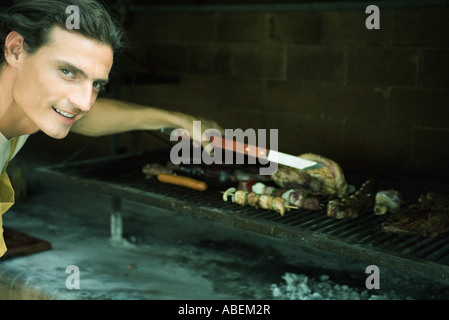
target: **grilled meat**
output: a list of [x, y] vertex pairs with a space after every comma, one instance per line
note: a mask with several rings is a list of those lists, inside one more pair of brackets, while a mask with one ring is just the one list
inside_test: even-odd
[[254, 192], [250, 192], [242, 190], [237, 190], [232, 187], [225, 191], [223, 196], [223, 200], [226, 201], [228, 196], [231, 195], [233, 202], [243, 206], [248, 205], [259, 208], [276, 211], [282, 216], [291, 208], [286, 200], [280, 197], [275, 197], [268, 195], [260, 195]]
[[239, 181], [238, 186], [238, 188], [239, 190], [250, 191], [252, 190], [252, 186], [257, 182], [254, 180], [251, 180], [247, 181]]
[[234, 194], [234, 202], [238, 204], [243, 206], [247, 204], [247, 192], [242, 190], [236, 190]]
[[270, 209], [280, 213], [281, 217], [282, 215], [283, 217], [286, 210], [285, 206], [287, 203], [283, 198], [279, 197], [272, 197], [271, 207]]
[[302, 208], [309, 210], [316, 211], [321, 210], [322, 208], [321, 204], [318, 198], [311, 196], [310, 197], [307, 193], [303, 193], [294, 191], [294, 192], [290, 193], [289, 197], [288, 198], [290, 204], [297, 207]]
[[249, 192], [247, 196], [247, 199], [248, 205], [252, 206], [256, 208], [258, 208], [258, 203], [259, 195], [253, 192]]
[[277, 170], [271, 177], [275, 184], [282, 188], [306, 188], [314, 192], [318, 192], [320, 188], [319, 182], [312, 178], [306, 171], [282, 165], [278, 165]]
[[260, 182], [258, 182], [252, 185], [252, 191], [261, 194], [265, 194], [270, 195], [274, 197], [280, 197], [286, 200], [290, 205], [310, 210], [317, 211], [321, 209], [320, 201], [316, 197], [310, 196], [308, 191], [304, 189], [288, 189], [290, 190], [282, 189], [277, 189], [271, 186], [267, 186]]
[[429, 192], [420, 196], [417, 203], [411, 205], [395, 214], [391, 215], [390, 219], [382, 224], [382, 230], [386, 232], [410, 235], [414, 235], [417, 234], [426, 237], [435, 237], [445, 232], [449, 231], [449, 194], [447, 194], [436, 192]]
[[151, 176], [156, 176], [160, 174], [172, 174], [173, 172], [174, 171], [166, 167], [159, 163], [147, 163], [149, 164], [145, 164], [142, 168], [142, 172], [145, 176], [147, 179], [153, 177]]
[[339, 219], [357, 218], [373, 205], [376, 191], [375, 182], [371, 179], [364, 182], [360, 188], [353, 194], [347, 197], [339, 199], [335, 199], [328, 202], [327, 211], [327, 215], [334, 218]]
[[259, 207], [263, 209], [269, 209], [271, 208], [271, 204], [273, 197], [272, 197], [268, 195], [259, 195], [258, 204]]
[[348, 187], [344, 174], [340, 166], [334, 161], [319, 155], [311, 153], [307, 153], [299, 156], [302, 158], [322, 164], [322, 168], [302, 170], [285, 166], [279, 165], [277, 172], [271, 176], [272, 180], [279, 186], [283, 188], [291, 188], [295, 189], [300, 188], [307, 188], [312, 195], [317, 195], [333, 197], [334, 196], [343, 197], [347, 195]]
[[399, 211], [402, 202], [402, 198], [400, 194], [397, 190], [389, 189], [391, 190], [383, 190], [376, 193], [375, 200], [374, 213], [377, 215], [383, 215], [387, 213], [387, 212], [394, 213]]

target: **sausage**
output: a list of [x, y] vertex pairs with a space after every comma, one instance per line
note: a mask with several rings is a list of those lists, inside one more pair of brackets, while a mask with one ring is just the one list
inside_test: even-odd
[[160, 182], [181, 186], [200, 191], [206, 191], [207, 189], [207, 184], [204, 182], [187, 177], [183, 176], [168, 174], [158, 174], [157, 177]]

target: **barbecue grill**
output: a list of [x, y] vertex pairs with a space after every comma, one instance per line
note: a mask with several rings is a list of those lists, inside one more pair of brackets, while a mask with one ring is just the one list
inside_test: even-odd
[[[121, 238], [120, 204], [121, 198], [152, 206], [155, 206], [198, 217], [285, 240], [300, 245], [307, 245], [357, 259], [381, 267], [387, 267], [443, 283], [449, 283], [449, 236], [443, 235], [433, 238], [427, 238], [417, 235], [412, 236], [385, 233], [381, 229], [381, 224], [389, 217], [368, 214], [352, 220], [338, 220], [328, 217], [325, 208], [320, 211], [310, 211], [302, 209], [287, 212], [283, 217], [273, 211], [257, 209], [223, 201], [220, 191], [226, 188], [222, 186], [211, 186], [205, 193], [173, 185], [163, 184], [154, 179], [145, 179], [141, 169], [144, 164], [158, 162], [165, 164], [168, 160], [169, 150], [160, 150], [155, 152], [132, 155], [123, 155], [44, 167], [37, 169], [37, 174], [46, 180], [66, 184], [112, 196], [111, 237]], [[435, 184], [422, 181], [417, 182], [404, 179], [396, 179], [374, 178], [379, 188], [384, 189], [394, 188], [402, 193], [405, 207], [416, 201], [420, 194], [435, 189]], [[374, 177], [347, 173], [347, 179], [351, 184], [358, 185], [368, 178]], [[447, 191], [449, 186], [439, 184], [438, 188]]]

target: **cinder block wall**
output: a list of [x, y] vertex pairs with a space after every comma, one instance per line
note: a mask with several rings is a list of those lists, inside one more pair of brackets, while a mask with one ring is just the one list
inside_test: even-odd
[[368, 15], [362, 10], [267, 12], [159, 13], [153, 12], [134, 13], [127, 31], [133, 55], [145, 66], [137, 66], [133, 60], [123, 59], [121, 67], [127, 70], [154, 71], [161, 74], [179, 77], [179, 83], [137, 84], [123, 86], [122, 98], [138, 103], [191, 113], [213, 118], [226, 128], [279, 129], [279, 151], [296, 154], [314, 152], [331, 158], [340, 163], [345, 170], [358, 171], [375, 174], [442, 179], [449, 177], [446, 160], [449, 156], [449, 39], [449, 7], [380, 9], [380, 30], [369, 30], [364, 26]]

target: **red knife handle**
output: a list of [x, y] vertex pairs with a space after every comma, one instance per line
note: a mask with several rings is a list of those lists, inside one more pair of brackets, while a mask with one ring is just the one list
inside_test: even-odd
[[261, 159], [267, 159], [268, 149], [262, 148], [252, 145], [246, 144], [242, 142], [232, 140], [216, 136], [211, 136], [212, 146], [238, 153], [242, 153], [249, 156]]

